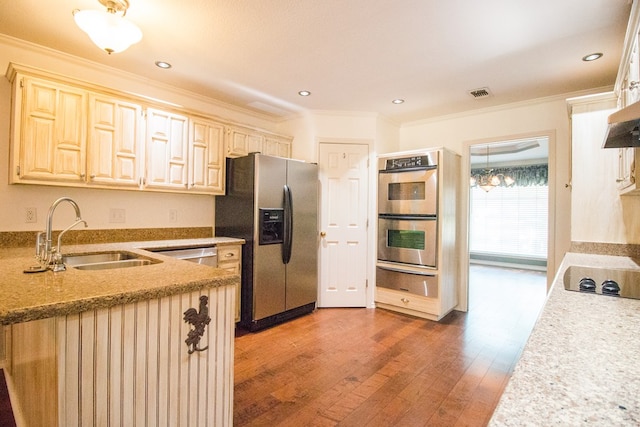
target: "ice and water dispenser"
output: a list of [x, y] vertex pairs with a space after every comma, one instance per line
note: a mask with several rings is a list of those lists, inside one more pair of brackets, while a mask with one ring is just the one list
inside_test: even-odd
[[260, 216], [259, 225], [259, 244], [263, 245], [283, 243], [284, 217], [284, 209], [280, 208], [260, 208], [259, 211]]

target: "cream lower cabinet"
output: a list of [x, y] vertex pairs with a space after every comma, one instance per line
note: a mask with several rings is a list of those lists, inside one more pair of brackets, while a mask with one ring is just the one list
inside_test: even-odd
[[[11, 356], [7, 370], [17, 398], [12, 404], [26, 426], [232, 426], [234, 309], [236, 298], [235, 285], [216, 288], [85, 312], [80, 314], [16, 324], [11, 327]], [[199, 309], [200, 295], [207, 295], [210, 320], [198, 347], [207, 349], [189, 354], [185, 341], [191, 328], [183, 319], [184, 313], [189, 308]]]
[[12, 149], [10, 179], [10, 183], [23, 183], [56, 182], [62, 184], [83, 183], [86, 176], [86, 125], [87, 121], [86, 106], [88, 92], [67, 85], [51, 82], [33, 77], [13, 74], [11, 79], [15, 79], [13, 89]]
[[[218, 268], [220, 268], [235, 274], [241, 274], [242, 252], [242, 245], [218, 245]], [[236, 322], [240, 322], [241, 286], [238, 286], [236, 290], [236, 296], [235, 319]]]

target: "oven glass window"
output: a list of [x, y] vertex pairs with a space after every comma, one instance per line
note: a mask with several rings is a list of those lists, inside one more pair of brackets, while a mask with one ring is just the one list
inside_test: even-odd
[[389, 200], [425, 200], [425, 182], [424, 181], [420, 182], [412, 182], [390, 183], [388, 186], [388, 196]]
[[417, 230], [387, 230], [388, 240], [388, 247], [423, 250], [425, 249], [425, 232]]

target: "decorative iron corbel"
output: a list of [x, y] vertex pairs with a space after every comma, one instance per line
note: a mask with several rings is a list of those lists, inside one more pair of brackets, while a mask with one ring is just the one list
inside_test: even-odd
[[191, 354], [197, 351], [200, 352], [208, 349], [208, 346], [204, 348], [199, 348], [198, 345], [202, 336], [204, 335], [206, 325], [210, 323], [211, 319], [208, 314], [208, 309], [207, 305], [208, 301], [208, 296], [200, 296], [199, 312], [194, 308], [190, 308], [185, 311], [183, 319], [187, 323], [191, 324], [194, 327], [188, 332], [188, 336], [185, 342], [188, 347], [188, 354]]

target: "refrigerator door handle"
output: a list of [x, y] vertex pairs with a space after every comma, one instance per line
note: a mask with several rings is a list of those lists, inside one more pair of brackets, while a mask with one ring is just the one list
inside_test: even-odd
[[292, 248], [293, 221], [292, 198], [291, 190], [288, 185], [285, 184], [283, 189], [284, 191], [284, 224], [282, 252], [282, 260], [284, 264], [288, 264], [291, 258]]

